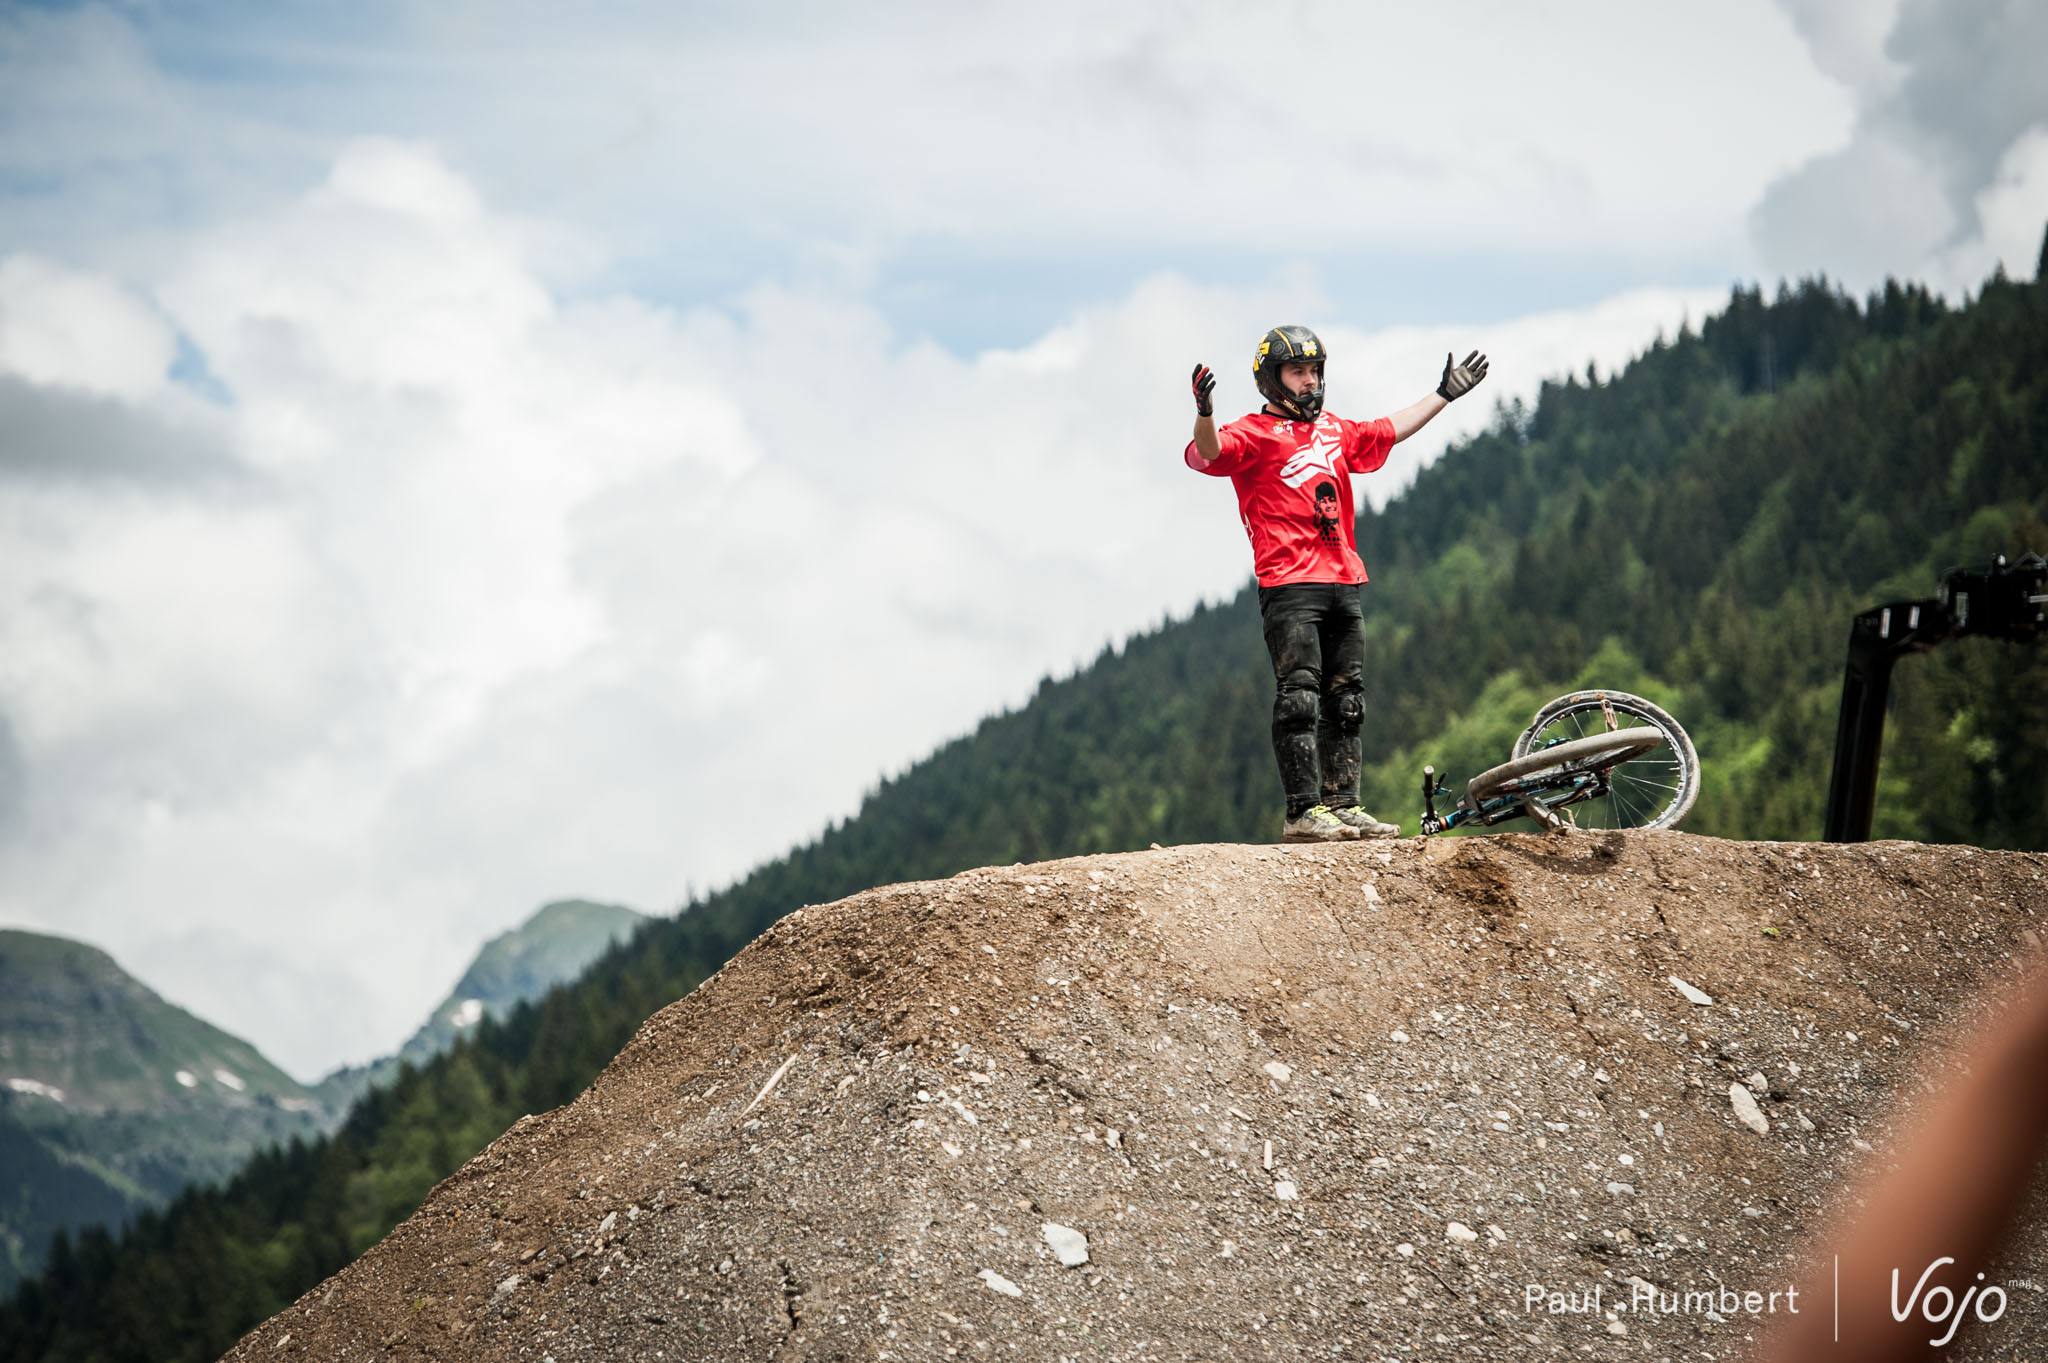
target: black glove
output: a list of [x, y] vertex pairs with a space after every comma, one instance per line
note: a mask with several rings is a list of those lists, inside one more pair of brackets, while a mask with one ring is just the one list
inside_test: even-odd
[[1452, 401], [1468, 392], [1486, 377], [1488, 370], [1488, 358], [1474, 349], [1461, 364], [1454, 365], [1451, 354], [1447, 353], [1443, 375], [1436, 392], [1447, 401]]
[[1211, 397], [1216, 381], [1214, 374], [1206, 365], [1198, 363], [1193, 370], [1192, 387], [1198, 416], [1207, 417], [1213, 416]]

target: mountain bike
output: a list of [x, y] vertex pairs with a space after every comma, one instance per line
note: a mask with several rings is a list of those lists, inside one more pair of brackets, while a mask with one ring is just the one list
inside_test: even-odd
[[1569, 693], [1544, 704], [1516, 741], [1511, 759], [1472, 778], [1455, 805], [1441, 816], [1436, 812], [1435, 799], [1450, 793], [1432, 765], [1424, 767], [1422, 833], [1427, 836], [1470, 825], [1489, 826], [1526, 816], [1556, 834], [1576, 828], [1646, 829], [1674, 827], [1692, 807], [1700, 786], [1699, 760], [1689, 736], [1667, 712], [1643, 698], [1618, 691], [1588, 690]]

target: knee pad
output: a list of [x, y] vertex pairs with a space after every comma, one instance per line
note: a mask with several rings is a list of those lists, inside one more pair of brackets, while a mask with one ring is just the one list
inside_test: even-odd
[[1274, 706], [1274, 721], [1277, 728], [1289, 730], [1312, 730], [1317, 724], [1320, 709], [1318, 695], [1313, 679], [1303, 674], [1290, 674], [1280, 685]]
[[1353, 731], [1361, 728], [1365, 710], [1362, 693], [1348, 689], [1334, 697], [1334, 711], [1339, 728], [1346, 731]]

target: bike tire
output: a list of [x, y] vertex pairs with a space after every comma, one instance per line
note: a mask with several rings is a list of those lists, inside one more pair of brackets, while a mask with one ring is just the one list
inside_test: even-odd
[[[1472, 807], [1497, 795], [1513, 793], [1516, 787], [1529, 778], [1541, 776], [1547, 780], [1617, 767], [1665, 744], [1664, 735], [1655, 728], [1645, 727], [1602, 733], [1554, 745], [1508, 761], [1474, 776], [1467, 784], [1465, 800]], [[1531, 788], [1540, 788], [1545, 782], [1531, 782]]]
[[1668, 712], [1642, 697], [1618, 691], [1593, 689], [1568, 693], [1545, 704], [1517, 739], [1512, 755], [1520, 758], [1550, 739], [1571, 739], [1604, 730], [1604, 706], [1611, 705], [1622, 725], [1654, 727], [1664, 734], [1667, 748], [1617, 771], [1617, 795], [1586, 812], [1589, 827], [1640, 828], [1673, 828], [1690, 811], [1700, 791], [1701, 778], [1700, 760], [1688, 734]]

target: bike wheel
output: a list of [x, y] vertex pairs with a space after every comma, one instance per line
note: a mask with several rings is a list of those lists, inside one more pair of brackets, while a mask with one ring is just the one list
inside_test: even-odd
[[1464, 800], [1473, 807], [1498, 796], [1522, 793], [1539, 794], [1581, 774], [1612, 771], [1665, 745], [1663, 734], [1654, 728], [1642, 727], [1595, 734], [1534, 751], [1482, 772], [1468, 783]]
[[1606, 707], [1611, 706], [1618, 721], [1626, 726], [1655, 728], [1663, 735], [1666, 747], [1616, 768], [1612, 774], [1612, 790], [1607, 799], [1581, 806], [1580, 825], [1601, 828], [1667, 828], [1675, 826], [1691, 809], [1700, 789], [1700, 763], [1689, 736], [1672, 716], [1644, 698], [1619, 691], [1585, 690], [1561, 696], [1544, 705], [1514, 745], [1517, 758], [1557, 740], [1572, 740], [1606, 731]]

